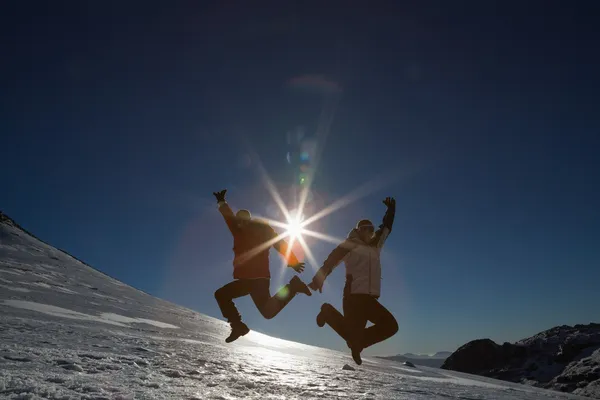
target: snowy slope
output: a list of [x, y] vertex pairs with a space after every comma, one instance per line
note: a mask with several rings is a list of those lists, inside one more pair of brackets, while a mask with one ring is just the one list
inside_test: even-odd
[[[526, 399], [579, 398], [571, 395], [454, 372], [421, 367], [409, 368], [390, 361], [367, 358], [361, 367], [355, 367], [347, 354], [274, 338], [254, 332], [232, 344], [223, 343], [229, 328], [224, 322], [153, 297], [109, 277], [29, 235], [6, 220], [0, 223], [0, 398], [31, 399], [273, 399], [278, 398], [442, 399]], [[353, 365], [357, 370], [341, 369], [346, 364]]]

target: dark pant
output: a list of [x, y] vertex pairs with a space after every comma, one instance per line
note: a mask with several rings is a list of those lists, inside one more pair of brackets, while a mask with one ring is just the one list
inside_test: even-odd
[[232, 300], [249, 294], [260, 312], [266, 319], [270, 319], [276, 316], [291, 300], [296, 295], [291, 289], [289, 284], [284, 286], [272, 297], [270, 294], [270, 278], [260, 278], [258, 279], [237, 279], [223, 286], [215, 292], [215, 298], [219, 306], [223, 316], [231, 323], [241, 321], [241, 316]]
[[[394, 317], [376, 298], [366, 294], [350, 294], [343, 297], [343, 315], [330, 304], [326, 303], [321, 308], [325, 318], [325, 322], [329, 325], [347, 342], [349, 347], [356, 347], [363, 349], [385, 340], [397, 333], [398, 329], [398, 323]], [[374, 325], [368, 328], [365, 327], [368, 321], [371, 321]]]

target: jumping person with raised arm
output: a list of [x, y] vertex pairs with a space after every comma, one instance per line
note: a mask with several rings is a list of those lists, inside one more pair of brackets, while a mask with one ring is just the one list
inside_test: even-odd
[[[248, 333], [249, 329], [242, 319], [232, 299], [250, 295], [262, 315], [268, 319], [275, 317], [299, 292], [311, 296], [311, 292], [305, 283], [295, 276], [271, 298], [270, 291], [269, 251], [271, 246], [285, 257], [288, 251], [288, 243], [284, 240], [274, 240], [278, 235], [271, 226], [264, 222], [251, 219], [250, 211], [241, 209], [235, 215], [225, 199], [226, 190], [213, 193], [218, 203], [218, 207], [233, 237], [233, 249], [234, 253], [233, 268], [233, 281], [218, 289], [215, 293], [215, 298], [223, 315], [231, 325], [232, 330], [230, 335], [226, 339], [227, 344]], [[289, 267], [300, 273], [304, 271], [304, 263], [299, 261], [291, 250], [287, 262]]]
[[[352, 352], [352, 356], [356, 363], [360, 365], [362, 360], [360, 355], [363, 349], [390, 338], [398, 331], [398, 324], [394, 317], [379, 301], [381, 285], [381, 269], [380, 256], [382, 248], [388, 236], [391, 232], [395, 214], [395, 198], [387, 197], [383, 202], [387, 208], [383, 221], [378, 230], [374, 230], [373, 222], [365, 219], [358, 222], [355, 228], [351, 230], [346, 239], [331, 252], [308, 286], [312, 289], [322, 291], [323, 284], [327, 276], [343, 261], [346, 268], [346, 281], [343, 297], [343, 315], [329, 303], [322, 304], [321, 310], [317, 317], [318, 326], [330, 325], [347, 343]], [[373, 322], [373, 326], [366, 328], [367, 321]]]

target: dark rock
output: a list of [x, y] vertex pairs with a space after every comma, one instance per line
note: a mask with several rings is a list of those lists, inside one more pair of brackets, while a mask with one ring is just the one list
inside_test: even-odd
[[512, 345], [506, 343], [501, 346], [489, 339], [479, 339], [470, 342], [461, 347], [445, 360], [441, 368], [451, 370], [469, 373], [475, 373], [496, 368], [508, 361], [513, 353]]
[[447, 358], [441, 368], [480, 375], [513, 382], [520, 382], [564, 392], [594, 393], [596, 387], [600, 387], [600, 324], [593, 323], [585, 325], [579, 324], [573, 327], [565, 325], [555, 327], [512, 344], [507, 342], [499, 345], [489, 339], [478, 339], [464, 345]]

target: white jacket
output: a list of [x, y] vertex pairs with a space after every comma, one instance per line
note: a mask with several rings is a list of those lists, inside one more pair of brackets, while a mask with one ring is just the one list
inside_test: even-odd
[[381, 264], [380, 257], [382, 248], [391, 231], [395, 210], [391, 209], [387, 212], [383, 223], [375, 233], [371, 241], [367, 243], [361, 240], [356, 228], [349, 233], [346, 239], [331, 252], [313, 279], [316, 285], [320, 287], [327, 276], [343, 261], [346, 268], [346, 284], [343, 295], [354, 294], [367, 294], [379, 298], [381, 291]]

